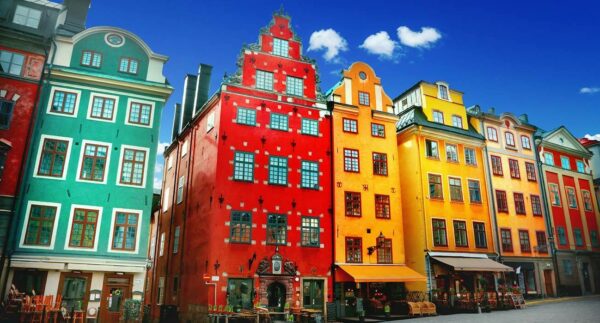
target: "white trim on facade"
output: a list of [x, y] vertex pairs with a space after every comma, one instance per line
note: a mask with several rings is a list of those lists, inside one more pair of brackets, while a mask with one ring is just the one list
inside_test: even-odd
[[[142, 100], [135, 98], [128, 98], [127, 100], [127, 104], [125, 117], [124, 124], [131, 126], [141, 127], [146, 128], [153, 128], [154, 119], [156, 112], [155, 102], [152, 101]], [[138, 103], [146, 105], [150, 105], [151, 109], [150, 113], [150, 117], [149, 124], [147, 125], [142, 124], [130, 123], [129, 120], [130, 113], [132, 103]], [[141, 118], [141, 113], [140, 116]]]
[[[118, 167], [116, 179], [116, 185], [119, 186], [131, 187], [143, 189], [146, 187], [146, 180], [148, 177], [148, 166], [150, 158], [150, 150], [148, 147], [144, 147], [127, 145], [121, 145], [120, 153], [118, 163]], [[142, 180], [142, 184], [140, 185], [124, 184], [120, 183], [121, 174], [123, 163], [123, 157], [125, 149], [130, 149], [141, 150], [146, 152], [146, 156], [145, 160]]]
[[[96, 252], [99, 244], [99, 235], [101, 228], [101, 223], [103, 211], [103, 207], [99, 206], [86, 205], [76, 204], [72, 204], [71, 206], [66, 234], [65, 239], [64, 249], [67, 250], [75, 251]], [[95, 233], [94, 244], [92, 248], [74, 247], [69, 246], [70, 239], [72, 227], [74, 212], [76, 208], [98, 211], [98, 215], [96, 223], [96, 228]]]
[[[103, 142], [90, 140], [82, 140], [80, 147], [80, 151], [79, 160], [77, 168], [77, 172], [75, 177], [75, 181], [80, 182], [98, 184], [106, 184], [108, 179], [110, 162], [112, 146], [112, 144], [107, 142]], [[107, 151], [106, 162], [104, 172], [104, 177], [103, 181], [97, 181], [82, 179], [80, 177], [83, 160], [86, 144], [103, 145], [108, 147]]]
[[[27, 204], [26, 210], [25, 217], [21, 231], [21, 235], [19, 244], [19, 248], [28, 249], [41, 249], [50, 250], [54, 249], [54, 245], [56, 238], [56, 234], [58, 230], [57, 225], [61, 212], [61, 204], [52, 202], [41, 201], [37, 201], [29, 200]], [[33, 205], [37, 205], [46, 206], [56, 207], [56, 212], [54, 220], [53, 229], [50, 245], [49, 246], [29, 245], [25, 245], [25, 237], [29, 221], [31, 209]]]
[[[116, 122], [116, 117], [118, 112], [119, 100], [119, 96], [112, 95], [98, 92], [90, 92], [89, 97], [88, 107], [86, 117], [87, 119], [101, 122], [114, 123]], [[92, 112], [94, 98], [96, 96], [104, 98], [113, 99], [115, 103], [113, 108], [112, 119], [108, 120], [91, 116]]]
[[[100, 90], [104, 93], [109, 93], [113, 95], [120, 95], [127, 96], [133, 98], [138, 98], [144, 100], [150, 100], [160, 102], [166, 102], [166, 100], [162, 98], [139, 95], [134, 93], [122, 92], [113, 90], [104, 89]], [[54, 81], [50, 81], [49, 84], [56, 86], [68, 86], [82, 90], [98, 91], [98, 88], [94, 87], [90, 87], [81, 85], [75, 85], [73, 84]]]
[[[81, 91], [71, 88], [60, 87], [52, 86], [51, 89], [47, 104], [46, 114], [59, 116], [73, 118], [77, 118], [78, 116], [79, 105], [81, 100]], [[73, 114], [62, 113], [52, 112], [51, 109], [55, 93], [57, 90], [66, 92], [75, 93], [76, 95]], [[69, 86], [69, 84], [64, 84]]]
[[[33, 172], [32, 176], [35, 178], [42, 178], [56, 180], [65, 180], [68, 172], [68, 168], [72, 150], [73, 139], [69, 137], [56, 136], [52, 135], [42, 134], [39, 141], [38, 150], [36, 156], [35, 166]], [[62, 175], [61, 177], [57, 177], [42, 175], [37, 175], [38, 171], [41, 160], [41, 156], [45, 139], [53, 139], [67, 141], [68, 143], [67, 152], [66, 152]]]
[[[114, 253], [134, 254], [138, 254], [140, 246], [141, 229], [143, 221], [143, 210], [135, 209], [113, 208], [111, 220], [109, 239], [108, 243], [107, 252]], [[117, 212], [134, 213], [138, 214], [138, 222], [136, 232], [136, 244], [134, 250], [113, 250], [112, 246], [114, 235], [114, 225]]]

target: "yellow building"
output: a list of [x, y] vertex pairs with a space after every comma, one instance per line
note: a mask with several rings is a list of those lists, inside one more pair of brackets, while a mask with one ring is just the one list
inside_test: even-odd
[[405, 266], [405, 256], [399, 167], [395, 131], [398, 118], [393, 112], [392, 101], [382, 88], [380, 80], [369, 65], [358, 61], [344, 71], [341, 81], [328, 92], [329, 107], [332, 112], [334, 193], [334, 261], [336, 266], [334, 279], [336, 295], [340, 295], [342, 316], [353, 316], [357, 314], [356, 300], [363, 298], [363, 309], [368, 313], [383, 312], [385, 304], [390, 302], [392, 312], [398, 310], [392, 300], [397, 300], [405, 291], [404, 281], [424, 281], [424, 277]]
[[399, 117], [397, 128], [398, 162], [400, 169], [401, 195], [407, 265], [425, 275], [428, 281], [406, 284], [410, 290], [433, 291], [434, 297], [443, 297], [455, 294], [459, 295], [483, 289], [493, 291], [501, 272], [513, 270], [493, 260], [496, 255], [491, 212], [486, 184], [485, 160], [483, 156], [484, 138], [469, 124], [461, 92], [450, 89], [444, 82], [430, 83], [421, 81], [394, 99], [394, 108]]
[[501, 262], [515, 269], [514, 273], [507, 276], [508, 284], [521, 287], [526, 296], [539, 296], [543, 295], [554, 296], [555, 286], [553, 286], [554, 276], [551, 254], [548, 247], [546, 231], [546, 217], [540, 185], [540, 175], [537, 171], [533, 134], [537, 128], [529, 123], [527, 115], [516, 116], [509, 113], [497, 115], [493, 109], [484, 113], [478, 105], [468, 109], [473, 125], [478, 132], [486, 137], [485, 155], [487, 160], [491, 197], [495, 212], [495, 218], [497, 226], [498, 248], [501, 255]]

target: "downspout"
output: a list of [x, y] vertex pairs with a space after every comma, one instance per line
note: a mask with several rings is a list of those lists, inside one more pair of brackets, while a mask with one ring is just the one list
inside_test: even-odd
[[539, 183], [542, 195], [542, 203], [544, 206], [544, 211], [546, 216], [545, 221], [548, 234], [548, 239], [550, 246], [556, 282], [556, 296], [560, 296], [559, 291], [561, 285], [560, 281], [560, 277], [558, 268], [557, 251], [552, 224], [550, 217], [552, 216], [548, 205], [546, 186], [544, 179], [543, 165], [538, 153], [537, 146], [537, 138], [541, 144], [541, 138], [535, 137], [533, 141], [534, 146], [535, 158], [539, 176]]
[[[328, 109], [330, 113], [329, 115], [330, 119], [329, 125], [330, 137], [330, 172], [330, 188], [331, 214], [330, 212], [331, 220], [331, 246], [332, 260], [331, 266], [332, 296], [334, 305], [339, 295], [336, 295], [335, 280], [335, 271], [336, 267], [335, 263], [336, 259], [335, 248], [336, 237], [335, 222], [336, 215], [335, 200], [335, 182], [334, 153], [334, 130], [333, 111], [333, 107], [335, 103], [331, 103], [331, 108]], [[341, 301], [340, 304], [341, 307]], [[337, 310], [337, 304], [336, 307]]]
[[[485, 160], [483, 164], [488, 180], [487, 179], [486, 184], [488, 191], [488, 198], [490, 207], [489, 208], [491, 213], [492, 227], [494, 231], [493, 237], [495, 246], [495, 252], [497, 256], [497, 261], [500, 262], [502, 261], [500, 250], [501, 252], [499, 230], [496, 217], [497, 217], [495, 198], [494, 199], [492, 180], [493, 176], [491, 173], [490, 168], [488, 164], [489, 158], [489, 152], [485, 143], [485, 138], [483, 151], [484, 151]], [[481, 118], [481, 132], [485, 135], [485, 121]]]
[[[423, 226], [425, 248], [426, 256], [425, 254], [426, 260], [427, 284], [427, 288], [429, 295], [429, 299], [432, 300], [432, 291], [431, 287], [432, 285], [431, 266], [429, 252], [430, 251], [427, 244], [428, 243], [427, 228], [427, 222], [425, 218], [425, 201], [424, 203], [425, 196], [425, 192], [422, 183], [422, 174], [420, 177], [419, 185], [421, 189], [421, 211], [423, 222], [424, 228]], [[421, 174], [422, 167], [421, 158], [422, 158], [420, 141], [421, 129], [422, 126], [417, 126], [416, 135], [417, 146], [418, 154], [418, 164], [419, 174]]]

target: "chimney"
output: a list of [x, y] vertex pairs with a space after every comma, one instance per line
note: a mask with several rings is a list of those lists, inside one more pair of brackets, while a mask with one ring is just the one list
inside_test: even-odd
[[192, 118], [194, 109], [194, 105], [196, 93], [196, 86], [197, 76], [189, 74], [185, 77], [184, 85], [183, 100], [181, 109], [182, 109], [180, 118], [179, 131], [180, 132]]
[[208, 96], [211, 74], [212, 70], [212, 66], [205, 64], [200, 64], [198, 71], [198, 75], [196, 83], [196, 90], [195, 88], [196, 93], [194, 105], [194, 110], [193, 115], [195, 115], [206, 102], [208, 100]]
[[175, 141], [179, 133], [180, 127], [179, 128], [179, 123], [181, 116], [181, 104], [177, 102], [174, 106], [174, 115], [172, 133], [172, 137], [171, 142]]
[[63, 24], [58, 28], [58, 32], [60, 35], [71, 36], [77, 34], [85, 29], [85, 24], [87, 17], [88, 11], [90, 7], [90, 0], [64, 0], [63, 4], [66, 8], [67, 11], [65, 20]]
[[518, 119], [524, 123], [529, 123], [528, 119], [528, 115], [527, 114], [523, 114], [519, 116]]

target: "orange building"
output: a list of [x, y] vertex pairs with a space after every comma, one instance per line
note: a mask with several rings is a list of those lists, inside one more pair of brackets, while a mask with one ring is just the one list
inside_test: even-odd
[[[380, 80], [369, 65], [358, 61], [343, 73], [342, 80], [328, 92], [329, 108], [332, 112], [332, 120], [334, 191], [334, 228], [335, 296], [341, 303], [339, 316], [353, 316], [360, 312], [356, 305], [357, 299], [363, 298], [363, 309], [369, 314], [383, 312], [385, 304], [406, 292], [405, 282], [424, 281], [425, 277], [405, 266], [404, 240], [399, 167], [395, 133], [395, 124], [399, 118], [393, 112], [392, 101], [384, 91]], [[395, 303], [391, 303], [391, 312], [399, 311]]]

